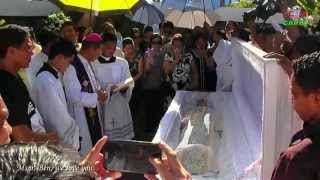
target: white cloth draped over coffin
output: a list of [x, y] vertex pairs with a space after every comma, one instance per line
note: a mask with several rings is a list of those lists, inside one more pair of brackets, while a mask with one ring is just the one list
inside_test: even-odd
[[114, 85], [120, 84], [130, 78], [132, 78], [130, 73], [129, 68], [127, 61], [121, 58], [117, 57], [111, 63], [109, 58], [101, 57], [92, 64], [95, 75], [101, 87], [109, 91], [108, 101], [102, 104], [103, 110], [101, 115], [103, 118], [104, 123], [103, 128], [104, 135], [107, 135], [109, 139], [132, 139], [134, 136], [133, 126], [129, 103], [131, 97], [134, 84], [130, 85], [126, 92], [122, 93], [123, 92], [110, 93], [110, 88]]
[[[237, 39], [231, 39], [232, 71], [233, 77], [232, 92], [219, 92], [207, 94], [208, 106], [213, 107], [214, 111], [210, 116], [222, 120], [222, 135], [221, 142], [216, 152], [217, 155], [209, 159], [216, 162], [211, 174], [194, 175], [192, 179], [217, 179], [221, 180], [238, 179], [261, 179], [266, 180], [270, 179], [274, 165], [281, 151], [287, 147], [291, 137], [295, 131], [301, 127], [292, 106], [288, 77], [274, 59], [263, 59], [264, 52], [254, 47], [249, 43], [241, 41]], [[192, 102], [204, 96], [201, 92], [192, 92], [178, 91], [169, 108], [160, 123], [159, 128], [153, 141], [156, 142], [161, 140], [169, 144], [172, 148], [176, 148], [180, 142], [179, 137], [181, 133], [180, 129], [185, 112], [191, 112], [197, 104]]]
[[43, 71], [36, 77], [33, 83], [31, 94], [38, 109], [42, 117], [44, 122], [44, 126], [48, 132], [57, 132], [61, 143], [63, 147], [71, 148], [74, 150], [78, 150], [79, 146], [79, 129], [74, 119], [69, 114], [66, 100], [62, 85], [59, 79], [47, 71]]

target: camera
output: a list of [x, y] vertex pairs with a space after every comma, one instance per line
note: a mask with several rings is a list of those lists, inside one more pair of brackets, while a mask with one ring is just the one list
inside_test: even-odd
[[243, 16], [244, 23], [245, 22], [253, 21], [257, 18], [259, 18], [265, 21], [271, 16], [278, 12], [280, 12], [280, 3], [277, 2], [277, 0], [259, 0], [255, 2], [257, 4], [256, 8], [244, 13]]

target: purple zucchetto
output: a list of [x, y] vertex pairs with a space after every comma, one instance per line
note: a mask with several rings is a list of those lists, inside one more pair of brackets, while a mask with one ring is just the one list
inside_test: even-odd
[[91, 43], [101, 43], [103, 40], [101, 36], [102, 35], [100, 35], [97, 33], [90, 33], [84, 37], [83, 41], [85, 41]]

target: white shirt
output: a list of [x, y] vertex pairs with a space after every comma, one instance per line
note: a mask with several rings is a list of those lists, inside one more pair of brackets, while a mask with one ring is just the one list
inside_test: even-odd
[[[70, 103], [77, 104], [79, 104], [85, 107], [95, 108], [97, 105], [98, 101], [98, 97], [96, 93], [92, 93], [82, 92], [81, 89], [81, 85], [78, 79], [77, 74], [75, 69], [71, 64], [64, 74], [63, 79], [67, 98]], [[87, 60], [83, 57], [83, 56], [79, 55], [78, 56], [83, 64], [91, 82], [95, 85], [97, 83], [94, 77], [92, 76], [93, 72], [91, 67]]]
[[217, 65], [216, 72], [217, 70], [217, 83], [216, 90], [219, 91], [231, 91], [232, 89], [233, 78], [232, 69], [232, 57], [231, 53], [232, 51], [231, 42], [226, 40], [221, 39], [223, 40], [220, 40], [216, 49], [213, 55], [213, 57]]
[[231, 51], [231, 42], [226, 40], [222, 40], [224, 39], [220, 40], [217, 47], [214, 52], [213, 57], [218, 66], [225, 65], [231, 65], [231, 58], [232, 60]]
[[[75, 120], [80, 130], [80, 137], [83, 139], [80, 143], [80, 153], [83, 157], [89, 152], [93, 145], [91, 141], [90, 134], [84, 109], [85, 107], [92, 108], [98, 107], [98, 112], [99, 110], [98, 101], [98, 97], [96, 93], [90, 93], [82, 91], [82, 87], [78, 78], [75, 67], [71, 64], [66, 71], [63, 76], [63, 80], [65, 89], [69, 111], [71, 115]], [[81, 62], [84, 66], [85, 70], [89, 77], [91, 84], [97, 84], [91, 67], [88, 61], [82, 56], [78, 55]], [[101, 126], [102, 124], [101, 118], [99, 118]], [[102, 128], [101, 131], [102, 133]], [[100, 117], [100, 113], [99, 114]]]
[[28, 78], [29, 83], [32, 87], [33, 81], [36, 77], [36, 75], [40, 69], [43, 65], [45, 63], [48, 61], [48, 56], [44, 53], [42, 52], [33, 56], [32, 57], [28, 68], [26, 68], [26, 71]]
[[[134, 83], [131, 83], [125, 93], [116, 92], [109, 96], [108, 101], [104, 103], [102, 115], [103, 119], [103, 133], [109, 137], [109, 139], [130, 139], [134, 137], [132, 118], [130, 110], [129, 103], [134, 85]], [[92, 63], [93, 69], [96, 75], [97, 80], [100, 82], [102, 87], [109, 91], [112, 85], [120, 84], [124, 82], [128, 79], [132, 78], [130, 72], [129, 67], [127, 61], [118, 57], [116, 59], [114, 62], [110, 62], [110, 58], [103, 57], [101, 58], [110, 63], [102, 63], [98, 60]]]
[[43, 118], [44, 124], [45, 129], [49, 132], [57, 132], [60, 140], [61, 144], [65, 147], [71, 148], [78, 151], [79, 145], [79, 129], [74, 119], [69, 114], [66, 100], [64, 90], [59, 78], [47, 71], [43, 71], [34, 79], [32, 88], [31, 92], [34, 102]]

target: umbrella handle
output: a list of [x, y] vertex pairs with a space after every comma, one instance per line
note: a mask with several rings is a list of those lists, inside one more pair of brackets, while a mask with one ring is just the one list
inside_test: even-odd
[[92, 20], [92, 12], [93, 8], [92, 10], [93, 6], [93, 0], [91, 0], [91, 5], [89, 17], [89, 25], [92, 26], [92, 23], [91, 25], [92, 22], [91, 23]]

